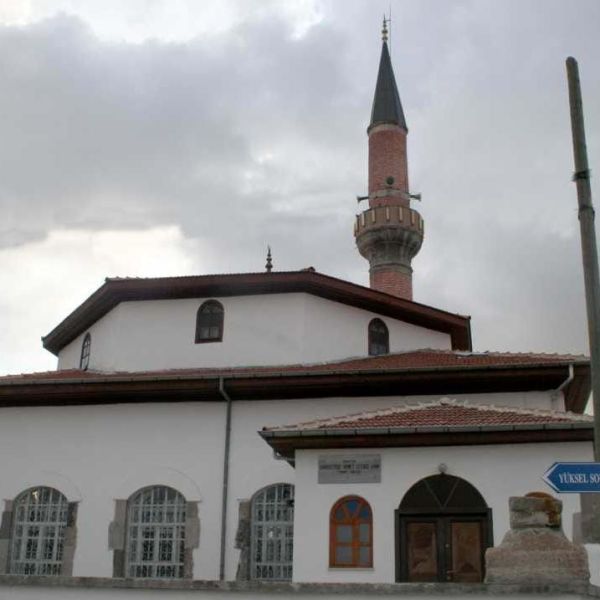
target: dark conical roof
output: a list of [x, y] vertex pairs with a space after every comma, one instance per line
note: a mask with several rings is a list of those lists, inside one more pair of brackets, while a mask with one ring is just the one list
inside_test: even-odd
[[372, 109], [370, 127], [382, 123], [391, 123], [396, 124], [408, 131], [392, 67], [387, 42], [383, 41], [382, 50], [375, 92]]

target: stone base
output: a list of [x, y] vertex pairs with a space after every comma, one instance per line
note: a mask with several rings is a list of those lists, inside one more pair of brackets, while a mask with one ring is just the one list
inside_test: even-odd
[[519, 584], [565, 584], [586, 583], [590, 577], [586, 550], [581, 546], [572, 544], [560, 530], [540, 527], [509, 531], [499, 547], [488, 549], [486, 553], [486, 583]]

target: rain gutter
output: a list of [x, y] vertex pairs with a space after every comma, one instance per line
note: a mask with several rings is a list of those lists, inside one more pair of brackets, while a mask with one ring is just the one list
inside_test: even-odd
[[470, 433], [516, 431], [566, 430], [583, 429], [593, 429], [593, 421], [582, 420], [570, 423], [563, 422], [532, 424], [461, 426], [450, 427], [444, 426], [402, 427], [380, 428], [333, 428], [298, 430], [266, 431], [259, 431], [260, 436], [266, 439], [278, 438], [311, 437], [369, 436], [428, 433]]
[[219, 578], [220, 582], [225, 580], [225, 562], [227, 523], [228, 490], [229, 480], [229, 467], [230, 447], [232, 402], [231, 398], [225, 389], [223, 377], [219, 377], [219, 392], [226, 402], [225, 438], [223, 468], [222, 496], [221, 507], [221, 528], [220, 551]]

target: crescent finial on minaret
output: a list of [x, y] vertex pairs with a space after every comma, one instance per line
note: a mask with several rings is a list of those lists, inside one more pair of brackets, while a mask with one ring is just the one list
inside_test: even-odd
[[272, 264], [271, 248], [268, 245], [267, 258], [266, 264], [265, 266], [266, 272], [271, 272], [273, 267]]
[[381, 35], [382, 33], [382, 41], [386, 43], [388, 39], [388, 35], [387, 20], [384, 14], [383, 21], [383, 25]]

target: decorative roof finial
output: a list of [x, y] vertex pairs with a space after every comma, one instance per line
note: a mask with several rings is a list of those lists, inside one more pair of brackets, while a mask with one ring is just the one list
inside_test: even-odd
[[266, 272], [270, 273], [271, 272], [273, 267], [272, 264], [271, 248], [268, 245], [267, 258], [266, 264], [265, 266]]
[[382, 41], [387, 43], [388, 39], [388, 30], [387, 26], [388, 18], [387, 20], [384, 14], [383, 20], [382, 37]]

